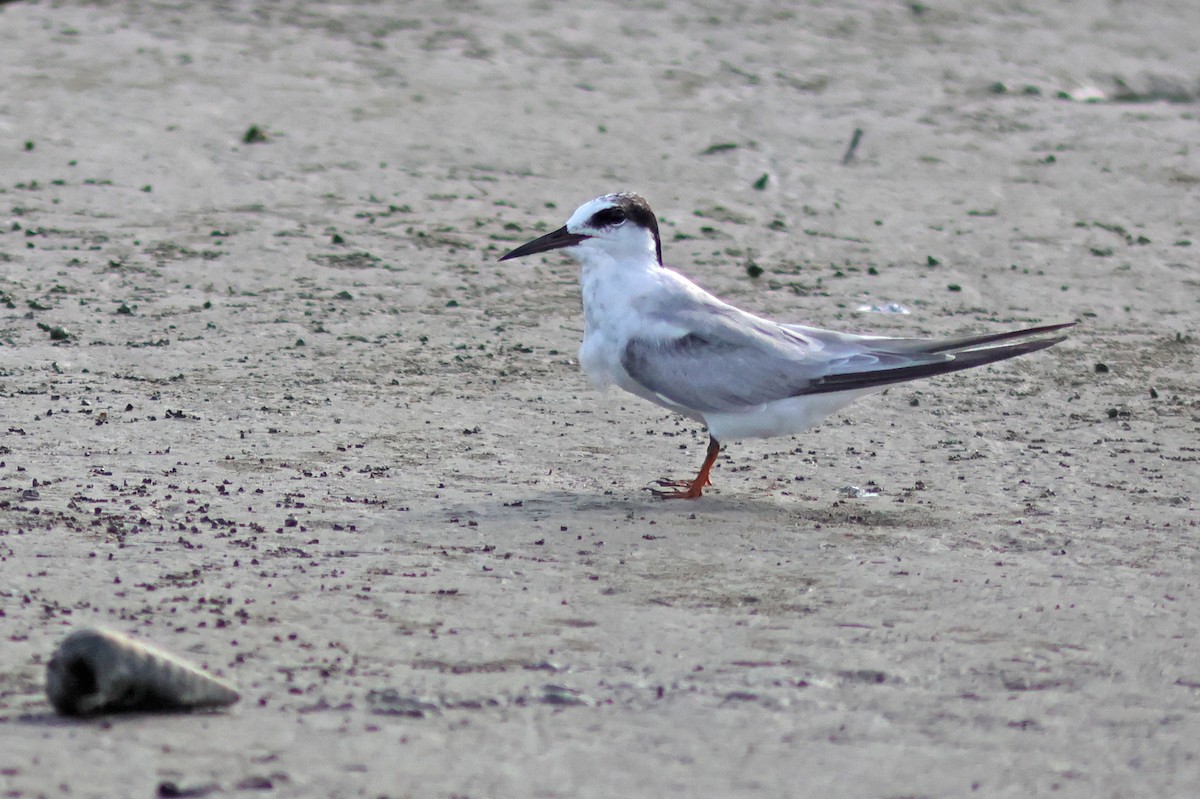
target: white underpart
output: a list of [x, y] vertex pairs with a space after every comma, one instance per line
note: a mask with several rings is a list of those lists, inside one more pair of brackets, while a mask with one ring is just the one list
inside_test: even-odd
[[828, 416], [859, 398], [884, 389], [880, 388], [799, 396], [762, 404], [737, 413], [707, 413], [704, 420], [713, 436], [719, 441], [769, 437], [795, 434], [818, 424]]

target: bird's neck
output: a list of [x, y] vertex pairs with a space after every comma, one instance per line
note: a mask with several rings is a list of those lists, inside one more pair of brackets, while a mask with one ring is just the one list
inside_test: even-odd
[[642, 258], [623, 258], [615, 259], [604, 253], [597, 253], [592, 257], [579, 259], [582, 267], [581, 285], [586, 325], [589, 332], [598, 332], [602, 329], [621, 325], [630, 318], [630, 310], [638, 305], [643, 297], [652, 292], [659, 286], [666, 272], [652, 254]]
[[580, 247], [574, 254], [581, 266], [584, 280], [593, 279], [619, 279], [623, 276], [655, 273], [663, 268], [652, 250], [631, 250], [615, 254], [609, 251], [584, 247]]

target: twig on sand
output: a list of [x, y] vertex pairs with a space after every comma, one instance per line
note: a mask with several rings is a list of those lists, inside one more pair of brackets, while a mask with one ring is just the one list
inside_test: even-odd
[[855, 158], [856, 151], [859, 145], [863, 135], [863, 130], [860, 128], [855, 128], [850, 142], [842, 159], [842, 165], [849, 165]]

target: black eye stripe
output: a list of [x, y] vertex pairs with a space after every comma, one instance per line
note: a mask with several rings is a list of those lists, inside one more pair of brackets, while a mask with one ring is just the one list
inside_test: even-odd
[[597, 228], [609, 227], [617, 225], [625, 221], [627, 217], [625, 210], [620, 207], [610, 207], [597, 212], [593, 216], [590, 221], [593, 226]]
[[593, 214], [588, 221], [590, 226], [594, 229], [612, 228], [621, 225], [627, 220], [633, 225], [648, 231], [653, 238], [656, 256], [659, 264], [662, 265], [662, 250], [658, 224], [655, 215], [643, 197], [633, 193], [626, 192], [607, 195], [602, 198], [612, 204]]

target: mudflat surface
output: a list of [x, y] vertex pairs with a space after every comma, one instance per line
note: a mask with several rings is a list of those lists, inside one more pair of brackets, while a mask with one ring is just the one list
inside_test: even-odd
[[[1200, 5], [1179, 3], [668, 3], [13, 3], [0, 6], [0, 355], [0, 784], [4, 797], [234, 794], [329, 797], [891, 796], [1194, 796], [1200, 788], [1200, 399], [1200, 150], [1197, 146]], [[630, 396], [592, 391], [574, 361], [582, 326], [575, 265], [556, 255], [497, 265], [504, 250], [561, 224], [579, 202], [621, 188], [641, 191], [661, 215], [667, 261], [728, 300], [782, 320], [888, 334], [951, 335], [1078, 319], [1070, 340], [1042, 354], [869, 397], [804, 437], [730, 444], [702, 501], [657, 503], [642, 490], [653, 477], [692, 475], [704, 451], [704, 432]], [[243, 700], [224, 713], [70, 721], [54, 716], [42, 693], [46, 660], [69, 629], [103, 623], [188, 657], [238, 684]], [[911, 314], [859, 311], [895, 303]]]

